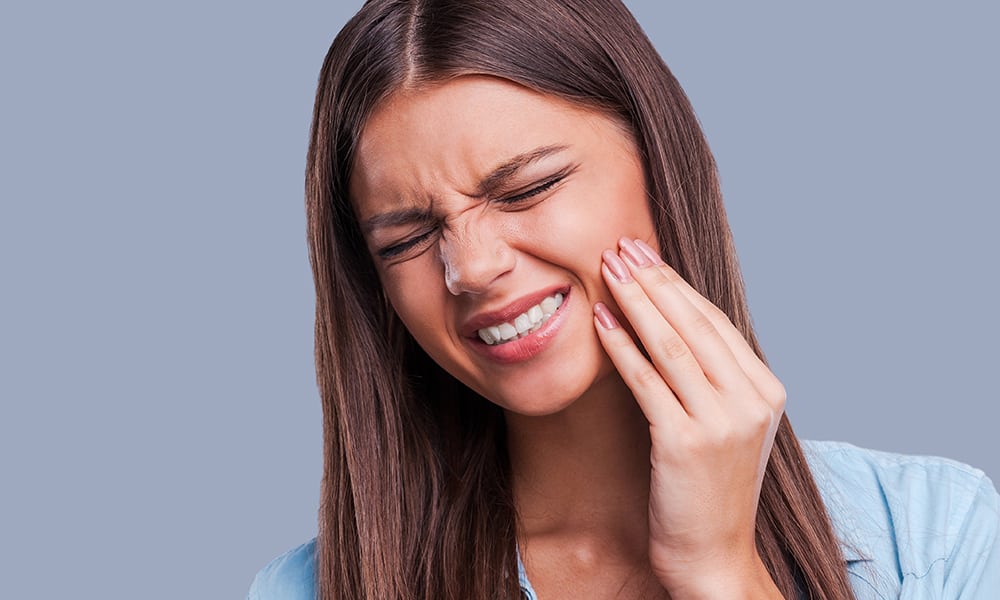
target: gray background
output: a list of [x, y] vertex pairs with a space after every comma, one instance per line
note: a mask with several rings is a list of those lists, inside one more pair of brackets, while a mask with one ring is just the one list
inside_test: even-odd
[[[330, 40], [361, 2], [96, 2], [7, 3], [0, 11], [0, 469], [0, 595], [11, 598], [242, 598], [254, 572], [273, 556], [314, 535], [320, 467], [320, 417], [312, 364], [312, 290], [304, 238], [302, 172], [316, 75]], [[628, 2], [692, 98], [717, 156], [757, 328], [772, 366], [789, 390], [788, 411], [801, 437], [845, 440], [877, 449], [952, 456], [1000, 477], [997, 431], [998, 286], [997, 282], [998, 62], [998, 9], [986, 2], [877, 2], [853, 0], [822, 7], [794, 2]]]

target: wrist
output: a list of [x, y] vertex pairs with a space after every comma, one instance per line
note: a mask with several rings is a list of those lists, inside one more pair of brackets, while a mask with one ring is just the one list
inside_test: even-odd
[[782, 600], [783, 596], [759, 557], [755, 555], [754, 560], [746, 563], [741, 567], [737, 560], [718, 567], [692, 568], [685, 569], [685, 577], [674, 577], [669, 581], [660, 581], [669, 593], [672, 600], [729, 600], [736, 598], [751, 600]]

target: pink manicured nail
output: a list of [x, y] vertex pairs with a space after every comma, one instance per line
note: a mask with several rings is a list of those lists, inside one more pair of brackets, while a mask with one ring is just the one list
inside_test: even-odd
[[644, 242], [640, 239], [636, 239], [635, 244], [654, 264], [661, 265], [665, 265], [665, 263], [660, 255]]
[[595, 304], [594, 309], [595, 315], [600, 323], [605, 329], [610, 330], [619, 327], [619, 324], [617, 320], [605, 304], [599, 302]]
[[602, 254], [604, 262], [613, 275], [619, 282], [626, 283], [632, 281], [628, 268], [622, 260], [611, 250], [605, 250]]
[[631, 239], [623, 238], [619, 242], [620, 248], [625, 256], [634, 266], [642, 268], [650, 266], [653, 264], [650, 260]]

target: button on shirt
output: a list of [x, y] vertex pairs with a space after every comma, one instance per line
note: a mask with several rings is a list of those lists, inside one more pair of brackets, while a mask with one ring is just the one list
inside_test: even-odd
[[[952, 460], [934, 457], [904, 455], [862, 449], [846, 443], [802, 441], [802, 446], [841, 545], [849, 578], [857, 600], [960, 600], [1000, 600], [1000, 497], [989, 478], [982, 471]], [[315, 596], [315, 539], [277, 558], [258, 573], [252, 584], [247, 600], [313, 600]], [[521, 589], [528, 600], [538, 600], [522, 565], [518, 560]]]

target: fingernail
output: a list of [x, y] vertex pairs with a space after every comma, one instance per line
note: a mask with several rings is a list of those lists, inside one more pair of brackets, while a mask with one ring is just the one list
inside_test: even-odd
[[627, 260], [633, 264], [634, 266], [642, 268], [650, 266], [653, 264], [649, 259], [636, 245], [632, 240], [623, 237], [619, 242], [620, 247]]
[[619, 327], [618, 321], [604, 303], [599, 302], [594, 305], [595, 315], [602, 327], [609, 330]]
[[666, 264], [658, 253], [640, 239], [635, 239], [635, 245], [655, 264], [660, 265], [664, 265]]
[[604, 262], [616, 280], [623, 283], [632, 281], [628, 268], [622, 260], [611, 250], [605, 250], [602, 254]]

